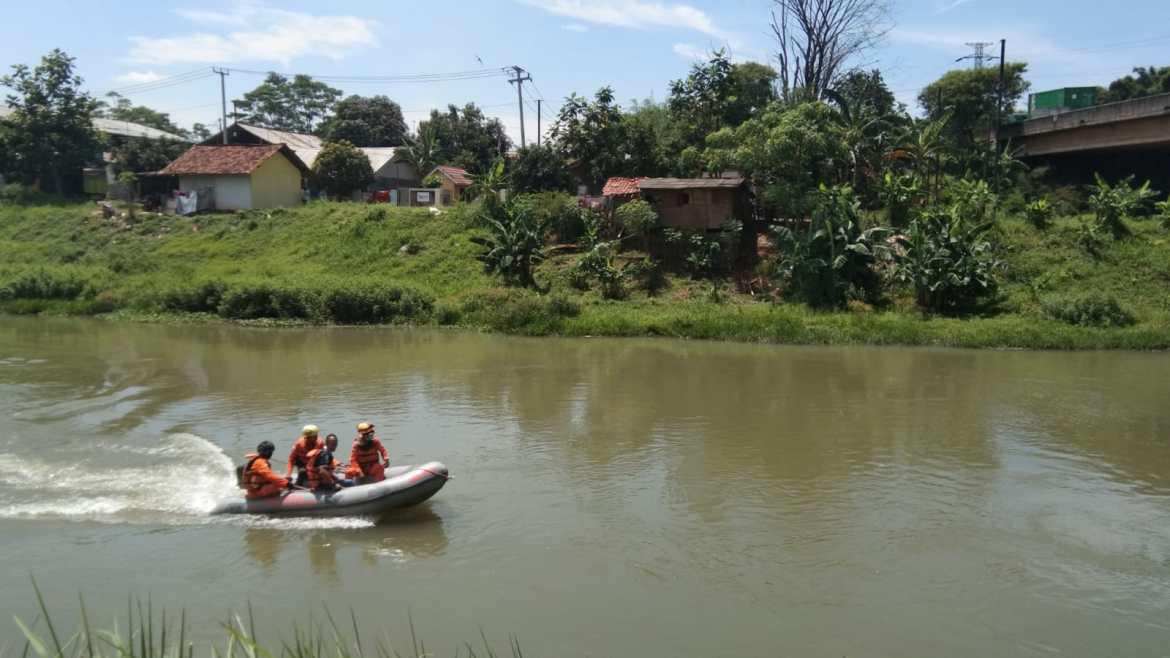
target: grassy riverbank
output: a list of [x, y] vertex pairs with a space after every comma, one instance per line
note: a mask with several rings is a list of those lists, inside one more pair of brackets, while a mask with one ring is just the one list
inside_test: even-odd
[[[324, 202], [292, 210], [260, 211], [189, 218], [149, 215], [104, 220], [91, 205], [0, 206], [0, 311], [16, 313], [110, 314], [114, 317], [192, 321], [225, 320], [257, 322], [370, 323], [459, 326], [530, 335], [664, 336], [792, 343], [856, 343], [1076, 349], [1102, 348], [1163, 349], [1170, 347], [1170, 232], [1151, 221], [1129, 223], [1134, 235], [1121, 241], [1105, 240], [1091, 254], [1082, 243], [1079, 218], [1059, 218], [1043, 232], [1013, 218], [1002, 220], [996, 243], [1006, 266], [998, 304], [977, 318], [924, 317], [906, 293], [894, 290], [886, 308], [854, 307], [848, 311], [824, 312], [735, 292], [730, 282], [714, 284], [668, 273], [664, 288], [653, 296], [631, 285], [628, 298], [616, 301], [571, 286], [566, 272], [579, 256], [564, 249], [539, 266], [536, 277], [547, 293], [507, 288], [483, 271], [470, 238], [478, 234], [470, 207], [435, 215], [427, 211]], [[1119, 327], [1078, 326], [1088, 294], [1113, 301], [1133, 324]]]

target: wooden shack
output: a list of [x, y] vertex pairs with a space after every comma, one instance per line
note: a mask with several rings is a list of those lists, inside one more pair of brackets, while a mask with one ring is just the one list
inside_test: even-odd
[[642, 196], [655, 206], [662, 226], [679, 229], [702, 230], [717, 230], [728, 220], [738, 217], [745, 194], [744, 178], [644, 178], [637, 181], [638, 189]]

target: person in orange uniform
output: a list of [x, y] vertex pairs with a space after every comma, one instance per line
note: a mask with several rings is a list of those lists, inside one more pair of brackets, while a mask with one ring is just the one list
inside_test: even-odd
[[341, 479], [338, 475], [337, 471], [341, 466], [334, 456], [338, 443], [338, 437], [332, 433], [327, 435], [323, 446], [313, 449], [307, 456], [308, 485], [311, 490], [328, 492], [334, 491], [339, 487], [353, 486], [353, 481], [348, 479]]
[[355, 478], [359, 477], [368, 482], [377, 482], [385, 479], [385, 468], [389, 466], [388, 455], [386, 449], [374, 433], [375, 427], [373, 423], [363, 422], [357, 425], [358, 436], [353, 443], [347, 475]]
[[257, 447], [257, 452], [247, 455], [248, 462], [244, 470], [243, 477], [246, 499], [257, 499], [277, 496], [289, 486], [289, 479], [281, 477], [271, 470], [270, 461], [275, 448], [274, 443], [267, 441], [262, 441]]
[[309, 452], [321, 446], [318, 426], [309, 424], [302, 429], [301, 437], [295, 443], [289, 454], [285, 478], [291, 477], [294, 469], [298, 469], [295, 483], [300, 486], [304, 486], [307, 480], [307, 474], [306, 470], [307, 464], [306, 458]]

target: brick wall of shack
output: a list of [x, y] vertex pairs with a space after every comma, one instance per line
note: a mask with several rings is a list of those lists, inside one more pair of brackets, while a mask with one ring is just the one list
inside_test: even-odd
[[713, 189], [659, 190], [648, 190], [643, 192], [643, 196], [651, 201], [657, 209], [662, 226], [680, 229], [703, 230], [714, 230], [736, 215], [736, 203], [741, 191], [737, 189]]

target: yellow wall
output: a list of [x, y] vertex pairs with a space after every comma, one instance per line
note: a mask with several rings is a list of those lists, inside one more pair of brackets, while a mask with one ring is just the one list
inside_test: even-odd
[[294, 207], [302, 203], [301, 184], [301, 171], [282, 155], [278, 154], [265, 161], [251, 174], [252, 208]]

